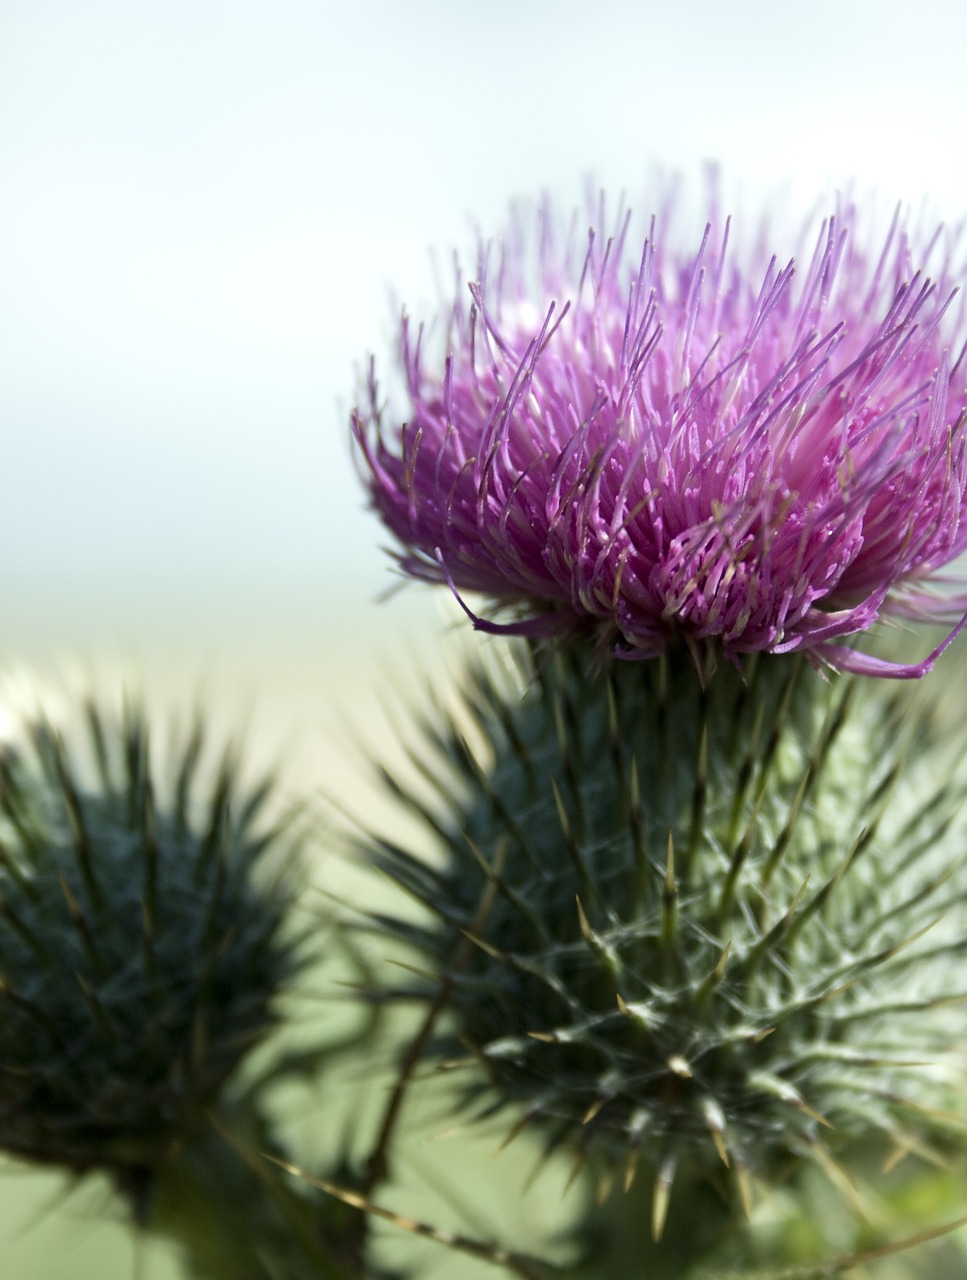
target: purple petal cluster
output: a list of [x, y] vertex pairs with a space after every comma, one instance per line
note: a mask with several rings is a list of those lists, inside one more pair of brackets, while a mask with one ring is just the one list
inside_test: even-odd
[[399, 347], [410, 403], [406, 422], [386, 424], [374, 373], [352, 423], [373, 504], [403, 548], [398, 559], [408, 574], [488, 596], [500, 622], [471, 614], [477, 627], [528, 635], [592, 628], [626, 658], [651, 658], [675, 643], [715, 642], [726, 655], [803, 650], [816, 662], [869, 674], [921, 676], [941, 650], [915, 666], [892, 665], [841, 644], [887, 613], [952, 621], [951, 606], [930, 591], [930, 580], [967, 546], [967, 366], [964, 309], [955, 289], [957, 237], [940, 232], [920, 242], [898, 217], [872, 255], [860, 241], [857, 210], [851, 206], [825, 219], [800, 258], [781, 259], [760, 248], [743, 256], [729, 247], [729, 223], [708, 225], [696, 249], [684, 254], [667, 243], [664, 220], [635, 239], [629, 214], [606, 236], [562, 237], [549, 210], [538, 211], [535, 238], [519, 219], [500, 248], [482, 245], [474, 279], [458, 285], [443, 345], [403, 315]]

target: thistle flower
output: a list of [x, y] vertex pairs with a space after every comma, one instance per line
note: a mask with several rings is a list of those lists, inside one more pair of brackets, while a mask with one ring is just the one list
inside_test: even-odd
[[733, 660], [743, 653], [804, 651], [815, 663], [875, 675], [920, 676], [944, 648], [914, 666], [889, 663], [840, 644], [888, 614], [955, 621], [967, 599], [941, 604], [929, 589], [939, 570], [967, 547], [966, 371], [964, 306], [954, 303], [957, 237], [909, 235], [898, 214], [881, 248], [862, 245], [855, 207], [823, 220], [813, 249], [788, 260], [758, 250], [741, 258], [729, 248], [729, 223], [709, 222], [696, 252], [681, 254], [669, 245], [667, 222], [653, 219], [642, 244], [627, 213], [607, 240], [592, 230], [582, 251], [560, 234], [550, 211], [540, 211], [536, 248], [518, 220], [500, 250], [482, 244], [474, 280], [458, 285], [443, 343], [430, 356], [424, 332], [403, 315], [399, 342], [410, 405], [404, 425], [386, 424], [374, 373], [352, 420], [373, 504], [402, 547], [399, 562], [406, 574], [490, 597], [495, 617], [470, 615], [478, 629], [536, 635], [588, 628], [624, 658], [652, 658], [682, 640], [694, 650], [711, 640]]
[[0, 767], [0, 1148], [23, 1159], [59, 1165], [78, 1175], [97, 1168], [111, 1176], [139, 1210], [156, 1171], [191, 1137], [208, 1131], [207, 1113], [241, 1060], [275, 1023], [274, 999], [301, 963], [299, 949], [283, 928], [289, 897], [284, 874], [262, 878], [258, 873], [284, 844], [284, 827], [258, 829], [267, 790], [240, 791], [236, 759], [228, 752], [206, 800], [194, 795], [201, 747], [200, 729], [185, 746], [170, 793], [157, 796], [143, 717], [131, 708], [117, 725], [90, 706], [88, 748], [70, 747], [46, 721], [33, 725], [24, 746], [4, 753]]

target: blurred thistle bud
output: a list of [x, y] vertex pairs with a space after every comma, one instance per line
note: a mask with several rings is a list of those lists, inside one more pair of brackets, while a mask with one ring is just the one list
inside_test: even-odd
[[181, 751], [171, 789], [157, 797], [144, 713], [129, 705], [116, 723], [91, 704], [86, 709], [88, 743], [71, 745], [44, 719], [30, 725], [21, 745], [5, 749], [0, 773], [0, 1148], [23, 1159], [61, 1166], [75, 1174], [102, 1170], [138, 1205], [173, 1149], [199, 1132], [228, 1077], [274, 1023], [273, 1001], [302, 964], [301, 949], [286, 926], [292, 864], [291, 821], [259, 822], [271, 786], [242, 790], [235, 753], [226, 751], [208, 794], [196, 794], [203, 738], [199, 726]]
[[741, 1219], [758, 1178], [774, 1183], [811, 1164], [848, 1190], [849, 1143], [858, 1139], [888, 1155], [924, 1150], [963, 1128], [950, 1114], [962, 1083], [965, 985], [958, 959], [967, 947], [961, 781], [928, 722], [912, 720], [902, 696], [872, 695], [850, 676], [827, 682], [799, 655], [722, 661], [699, 680], [685, 646], [651, 663], [593, 664], [591, 648], [575, 644], [525, 661], [523, 685], [477, 671], [448, 723], [427, 724], [427, 740], [414, 756], [433, 790], [429, 799], [390, 781], [398, 798], [423, 818], [433, 847], [410, 852], [391, 839], [371, 841], [367, 855], [428, 909], [424, 923], [388, 921], [403, 942], [423, 950], [418, 976], [384, 993], [441, 1010], [427, 1053], [438, 1062], [463, 1066], [464, 1104], [483, 1115], [510, 1110], [509, 1137], [529, 1126], [594, 1170], [601, 1192], [644, 1184], [649, 1200], [640, 1235], [661, 1238], [671, 1201], [711, 1183]]

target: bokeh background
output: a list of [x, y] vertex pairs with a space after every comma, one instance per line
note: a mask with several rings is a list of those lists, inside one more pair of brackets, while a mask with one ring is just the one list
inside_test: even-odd
[[[782, 186], [789, 209], [809, 210], [819, 193], [845, 184], [958, 221], [967, 213], [967, 6], [935, 0], [814, 0], [810, 1], [481, 0], [0, 0], [0, 712], [40, 690], [49, 701], [82, 681], [139, 683], [161, 705], [204, 697], [226, 723], [245, 723], [258, 754], [284, 757], [291, 785], [360, 798], [364, 768], [347, 744], [358, 735], [393, 755], [376, 687], [410, 684], [418, 667], [435, 667], [453, 617], [417, 588], [379, 604], [389, 578], [380, 530], [365, 512], [347, 448], [347, 417], [368, 353], [389, 351], [395, 296], [418, 307], [434, 297], [429, 251], [469, 246], [474, 226], [497, 232], [509, 200], [548, 192], [572, 202], [588, 177], [641, 209], [658, 165], [694, 178], [712, 160], [743, 207], [756, 208]], [[6, 1167], [0, 1181], [1, 1274], [14, 1280], [118, 1279], [165, 1280], [176, 1273], [163, 1249], [135, 1252], [125, 1231], [90, 1224], [96, 1188], [65, 1201], [58, 1181]]]

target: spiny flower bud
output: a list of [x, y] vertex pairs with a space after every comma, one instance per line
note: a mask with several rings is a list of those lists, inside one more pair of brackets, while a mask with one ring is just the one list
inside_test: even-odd
[[964, 981], [954, 960], [967, 948], [962, 821], [955, 816], [962, 793], [927, 725], [911, 730], [896, 699], [870, 697], [848, 676], [829, 684], [800, 657], [760, 657], [706, 671], [703, 685], [683, 649], [653, 663], [590, 667], [590, 651], [573, 646], [538, 655], [522, 696], [504, 681], [478, 673], [467, 683], [460, 712], [444, 727], [427, 726], [428, 742], [418, 758], [436, 798], [425, 802], [399, 787], [396, 793], [423, 817], [446, 856], [376, 841], [369, 855], [429, 910], [430, 923], [398, 922], [398, 936], [424, 950], [437, 976], [404, 984], [392, 994], [433, 1002], [445, 986], [452, 1024], [441, 1023], [430, 1051], [438, 1061], [467, 1061], [466, 1101], [487, 1113], [513, 1107], [513, 1134], [529, 1124], [628, 1188], [641, 1162], [654, 1181], [652, 1231], [659, 1236], [676, 1180], [731, 1179], [733, 1204], [747, 1203], [751, 1180], [812, 1161], [837, 1178], [837, 1155], [853, 1137], [914, 1151], [942, 1130], [960, 1072], [951, 1048], [964, 1040]]
[[398, 346], [410, 404], [404, 410], [386, 409], [373, 372], [352, 422], [372, 503], [398, 542], [405, 573], [491, 598], [494, 617], [471, 616], [480, 629], [539, 636], [585, 630], [626, 658], [649, 659], [683, 640], [697, 649], [712, 638], [729, 654], [801, 651], [837, 668], [878, 675], [922, 676], [937, 654], [913, 665], [889, 664], [841, 644], [887, 613], [959, 618], [967, 598], [944, 609], [926, 588], [967, 545], [967, 367], [963, 302], [954, 298], [963, 267], [957, 235], [910, 233], [898, 215], [883, 244], [867, 244], [856, 208], [837, 208], [789, 254], [768, 229], [753, 252], [730, 244], [730, 226], [714, 212], [694, 252], [679, 251], [668, 197], [665, 216], [642, 225], [622, 214], [609, 226], [602, 206], [584, 244], [565, 233], [551, 208], [541, 208], [533, 229], [519, 217], [498, 246], [481, 244], [476, 265], [458, 284], [435, 334], [403, 317]]
[[128, 707], [119, 723], [110, 722], [92, 705], [87, 708], [88, 748], [70, 747], [46, 721], [31, 725], [24, 745], [6, 751], [0, 763], [0, 1148], [20, 1158], [63, 1166], [76, 1174], [102, 1169], [135, 1199], [173, 1147], [207, 1123], [204, 1115], [244, 1056], [274, 1023], [273, 1000], [300, 964], [297, 945], [283, 928], [289, 896], [286, 857], [278, 861], [287, 825], [259, 825], [269, 785], [247, 792], [240, 789], [236, 756], [227, 751], [208, 796], [195, 795], [203, 739], [198, 728], [181, 753], [171, 790], [158, 799], [142, 712]]

